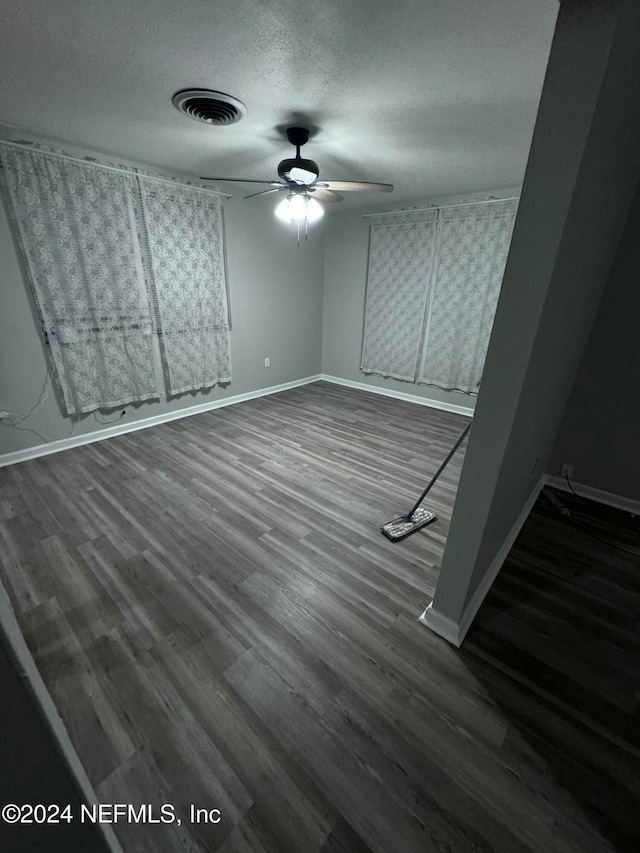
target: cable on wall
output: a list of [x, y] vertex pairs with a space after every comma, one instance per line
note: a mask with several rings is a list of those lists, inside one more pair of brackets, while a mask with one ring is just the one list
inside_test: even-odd
[[[48, 442], [56, 440], [45, 435], [34, 427], [24, 425], [23, 422], [36, 413], [44, 404], [48, 398], [52, 379], [51, 375], [48, 371], [46, 377], [37, 401], [31, 409], [25, 414], [7, 411], [3, 411], [0, 415], [0, 425], [22, 431], [29, 431], [37, 435]], [[16, 418], [19, 423], [12, 422]]]
[[[29, 426], [23, 423], [40, 410], [48, 399], [53, 379], [52, 374], [48, 371], [38, 399], [32, 408], [25, 414], [15, 413], [17, 412], [4, 411], [0, 413], [0, 425], [20, 431], [28, 431], [34, 433], [46, 442], [51, 442], [61, 440], [46, 435], [33, 426]], [[75, 430], [78, 421], [73, 421], [70, 432], [66, 438], [73, 437]], [[16, 418], [18, 423], [13, 422]]]

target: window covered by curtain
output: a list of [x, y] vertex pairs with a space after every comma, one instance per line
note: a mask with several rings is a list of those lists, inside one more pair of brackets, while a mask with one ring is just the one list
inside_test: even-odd
[[418, 376], [418, 382], [477, 394], [480, 382], [510, 244], [517, 206], [514, 200], [496, 203], [478, 204], [441, 210], [439, 214], [437, 259], [432, 280], [423, 351]]
[[415, 381], [417, 364], [422, 340], [429, 279], [433, 262], [437, 210], [427, 211], [410, 211], [380, 216], [371, 227], [363, 346], [361, 368], [364, 372], [377, 373], [397, 379]]
[[231, 380], [229, 328], [221, 205], [218, 195], [203, 189], [80, 160], [35, 148], [0, 142], [2, 185], [18, 248], [30, 284], [34, 309], [43, 326], [66, 412], [76, 414], [160, 397], [163, 389], [155, 367], [158, 350], [156, 332], [160, 334], [160, 351], [168, 393], [177, 394]]
[[159, 396], [153, 363], [153, 323], [137, 230], [136, 206], [137, 188], [135, 176], [97, 168], [91, 164], [56, 157], [36, 149], [16, 149], [0, 144], [5, 183], [12, 206], [12, 221], [17, 228], [35, 302], [46, 333], [68, 414], [79, 413]]
[[461, 391], [477, 393], [479, 386], [510, 245], [517, 207], [513, 200], [488, 204], [473, 204], [441, 210], [438, 219], [438, 252], [432, 281], [424, 345], [417, 382]]
[[219, 382], [229, 382], [231, 377], [229, 328], [220, 199], [211, 193], [188, 186], [163, 184], [140, 176], [140, 187], [155, 301], [157, 306], [161, 353], [170, 393], [175, 394], [212, 386]]
[[423, 211], [404, 211], [377, 216], [371, 227], [362, 364], [362, 371], [474, 394], [479, 386], [517, 210], [517, 200], [487, 202]]

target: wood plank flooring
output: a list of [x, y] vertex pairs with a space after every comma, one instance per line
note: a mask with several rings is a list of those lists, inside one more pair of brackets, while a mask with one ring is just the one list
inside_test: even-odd
[[[416, 622], [433, 591], [463, 457], [459, 454], [428, 498], [440, 521], [396, 545], [381, 537], [378, 526], [409, 508], [468, 421], [459, 416], [322, 383], [314, 384], [0, 470], [0, 570], [26, 639], [101, 801], [174, 806], [182, 824], [117, 824], [114, 828], [125, 851], [220, 851], [230, 853], [412, 853], [416, 851], [601, 851], [638, 849], [638, 726], [638, 562], [579, 539], [572, 540], [543, 507], [535, 510], [460, 652]], [[219, 824], [189, 822], [189, 805], [222, 813]], [[574, 599], [573, 582], [584, 581]]]
[[636, 551], [635, 556], [605, 544], [559, 516], [541, 496], [477, 616], [460, 654], [465, 666], [486, 692], [486, 696], [512, 722], [502, 747], [503, 758], [520, 783], [540, 790], [541, 796], [555, 804], [574, 833], [582, 827], [581, 850], [606, 850], [637, 851], [640, 847], [640, 561], [640, 522], [637, 517], [561, 492], [555, 493], [578, 523], [587, 525], [596, 535], [620, 547]]
[[[74, 813], [79, 813], [81, 805], [86, 802], [73, 777], [44, 718], [41, 708], [30, 689], [18, 662], [5, 647], [0, 634], [0, 680], [1, 688], [0, 715], [0, 806], [10, 803], [21, 804], [70, 804]], [[98, 826], [94, 824], [77, 822], [9, 824], [0, 819], [0, 849], [5, 853], [68, 853], [72, 851], [90, 851], [94, 853], [110, 853]]]

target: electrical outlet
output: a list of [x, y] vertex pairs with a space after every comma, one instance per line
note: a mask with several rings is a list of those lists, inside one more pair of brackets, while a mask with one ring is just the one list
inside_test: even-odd
[[573, 471], [574, 467], [573, 464], [567, 462], [563, 462], [560, 469], [560, 477], [572, 479], [573, 475]]
[[270, 359], [269, 357], [265, 357], [264, 361], [264, 365], [265, 367], [269, 367], [270, 365]]

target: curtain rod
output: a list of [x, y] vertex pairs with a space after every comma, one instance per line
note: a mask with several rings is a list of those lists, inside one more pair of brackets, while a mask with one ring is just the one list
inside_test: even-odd
[[494, 203], [519, 200], [519, 196], [513, 197], [497, 198], [485, 200], [463, 202], [454, 204], [444, 205], [432, 205], [428, 207], [420, 208], [408, 208], [368, 214], [363, 214], [363, 218], [368, 218], [388, 215], [400, 213], [410, 213], [449, 209], [465, 206], [484, 204], [490, 204]]
[[[37, 147], [32, 143], [23, 143], [0, 140], [0, 146], [7, 146], [24, 151], [31, 150], [44, 155], [92, 166], [103, 169], [127, 174], [171, 185], [181, 185], [197, 191], [223, 196], [232, 199], [231, 195], [194, 184], [189, 184], [182, 180], [174, 180], [154, 175], [148, 175], [140, 172], [134, 167], [114, 166], [102, 163], [91, 158], [87, 159], [57, 152], [45, 151]], [[4, 167], [0, 161], [0, 169]]]

